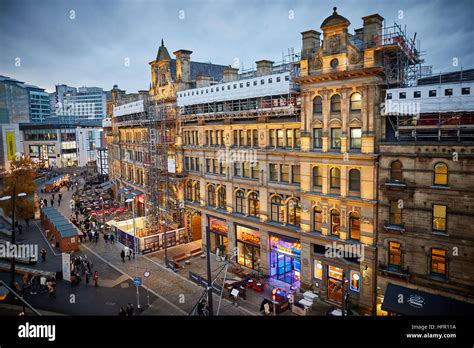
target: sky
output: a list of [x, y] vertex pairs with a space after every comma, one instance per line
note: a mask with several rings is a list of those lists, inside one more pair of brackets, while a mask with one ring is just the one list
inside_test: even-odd
[[180, 49], [192, 50], [191, 60], [237, 66], [246, 69], [254, 67], [257, 60], [265, 59], [281, 61], [282, 55], [292, 49], [298, 53], [301, 49], [301, 32], [311, 29], [320, 31], [321, 22], [331, 14], [334, 6], [338, 7], [337, 12], [351, 21], [350, 33], [363, 26], [361, 17], [378, 12], [385, 20], [385, 25], [392, 25], [394, 21], [406, 28], [410, 38], [416, 33], [421, 45], [426, 65], [432, 65], [435, 72], [474, 68], [474, 0], [294, 0], [78, 0], [0, 0], [0, 74], [42, 87], [51, 93], [57, 84], [101, 87], [109, 91], [115, 84], [130, 93], [149, 88], [151, 75], [148, 63], [154, 60], [162, 38], [170, 53]]

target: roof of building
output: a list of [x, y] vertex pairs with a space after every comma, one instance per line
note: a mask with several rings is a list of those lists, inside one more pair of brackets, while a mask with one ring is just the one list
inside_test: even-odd
[[162, 38], [161, 43], [161, 45], [158, 50], [157, 54], [156, 61], [171, 60], [171, 57], [167, 49], [164, 45], [164, 42]]
[[[221, 81], [223, 78], [223, 70], [229, 67], [225, 65], [219, 65], [210, 63], [196, 62], [190, 61], [190, 80], [192, 81], [196, 80], [196, 77], [200, 75], [205, 75], [211, 77], [211, 80], [216, 81]], [[170, 62], [171, 76], [176, 76], [176, 60], [172, 59]]]
[[0, 82], [4, 82], [9, 83], [16, 84], [18, 87], [23, 88], [30, 90], [32, 89], [40, 91], [45, 91], [45, 89], [37, 86], [35, 85], [27, 84], [22, 81], [16, 80], [16, 79], [1, 75], [0, 76]]
[[333, 11], [334, 11], [332, 15], [326, 18], [321, 25], [321, 29], [331, 26], [343, 24], [347, 26], [351, 25], [350, 24], [350, 21], [346, 18], [342, 16], [337, 13], [337, 8], [335, 7], [334, 6]]
[[467, 69], [469, 70], [464, 70], [435, 75], [419, 79], [418, 81], [418, 85], [426, 85], [444, 83], [450, 83], [468, 81], [474, 81], [474, 69]]

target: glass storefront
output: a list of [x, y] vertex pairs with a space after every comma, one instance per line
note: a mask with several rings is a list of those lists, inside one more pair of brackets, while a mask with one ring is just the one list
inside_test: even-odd
[[210, 232], [210, 242], [211, 252], [216, 252], [217, 248], [222, 249], [221, 251], [225, 254], [229, 253], [228, 252], [228, 248], [227, 227], [227, 222], [224, 220], [212, 217], [208, 217], [208, 225]]
[[271, 250], [270, 257], [270, 275], [276, 279], [291, 284], [295, 286], [299, 286], [301, 267], [300, 254], [301, 256], [301, 244], [299, 240], [278, 235], [270, 235], [270, 246]]
[[259, 266], [260, 258], [260, 233], [258, 230], [249, 228], [241, 225], [235, 224], [236, 231], [237, 249], [238, 254], [237, 257], [237, 262], [242, 265], [251, 269], [258, 270]]

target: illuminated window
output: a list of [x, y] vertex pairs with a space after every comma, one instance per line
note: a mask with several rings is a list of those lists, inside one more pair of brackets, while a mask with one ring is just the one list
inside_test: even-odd
[[289, 165], [282, 165], [284, 164], [280, 165], [281, 177], [281, 182], [285, 182], [288, 183], [289, 181]]
[[250, 194], [248, 199], [249, 205], [249, 215], [254, 217], [258, 217], [259, 213], [259, 198], [257, 193], [253, 192], [251, 193]]
[[340, 220], [340, 214], [338, 210], [334, 209], [332, 209], [330, 214], [331, 218], [331, 234], [337, 236], [341, 235], [340, 234], [341, 221]]
[[322, 178], [321, 167], [317, 166], [313, 167], [313, 187], [320, 188], [322, 187]]
[[389, 242], [388, 255], [388, 263], [389, 267], [400, 268], [401, 268], [401, 244], [397, 242]]
[[280, 196], [273, 196], [271, 200], [271, 220], [275, 222], [279, 222], [283, 223], [284, 221], [284, 205], [282, 204], [282, 200]]
[[200, 183], [198, 182], [197, 181], [194, 185], [194, 201], [199, 202], [200, 200]]
[[446, 266], [447, 262], [446, 257], [446, 252], [445, 250], [432, 248], [431, 251], [431, 260], [430, 265], [431, 265], [430, 269], [432, 274], [440, 275], [442, 276], [446, 276]]
[[331, 128], [331, 148], [336, 149], [340, 149], [341, 147], [341, 129], [339, 128]]
[[361, 149], [361, 128], [350, 128], [350, 148], [353, 149]]
[[323, 279], [323, 265], [321, 261], [315, 259], [314, 262], [314, 278], [321, 280]]
[[321, 232], [322, 228], [322, 211], [320, 207], [315, 207], [313, 210], [313, 230], [319, 232]]
[[330, 173], [330, 187], [334, 189], [340, 189], [340, 169], [338, 168], [331, 168]]
[[359, 292], [360, 290], [360, 273], [356, 271], [351, 270], [350, 273], [350, 289], [354, 291]]
[[215, 206], [215, 189], [213, 185], [209, 185], [208, 188], [208, 205], [211, 206]]
[[226, 191], [225, 187], [221, 187], [218, 191], [218, 208], [225, 209], [226, 207]]
[[434, 165], [434, 185], [438, 185], [447, 186], [448, 184], [448, 168], [446, 164], [441, 162], [438, 163]]
[[353, 111], [360, 111], [361, 109], [361, 94], [356, 92], [357, 93], [353, 93], [350, 98], [350, 110]]
[[236, 193], [236, 213], [240, 213], [243, 214], [244, 212], [244, 202], [245, 198], [244, 193], [242, 190], [238, 190]]
[[349, 217], [349, 227], [350, 239], [360, 240], [360, 215], [356, 212], [352, 212]]
[[432, 228], [434, 231], [445, 232], [447, 231], [447, 207], [444, 205], [433, 205], [433, 217]]
[[299, 200], [293, 198], [288, 200], [287, 207], [288, 224], [291, 225], [295, 226], [299, 226], [300, 224], [300, 205]]

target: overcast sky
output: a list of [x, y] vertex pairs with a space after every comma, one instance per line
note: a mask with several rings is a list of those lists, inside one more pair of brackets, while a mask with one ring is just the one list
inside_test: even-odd
[[[433, 66], [434, 71], [450, 71], [462, 68], [474, 68], [474, 27], [472, 19], [474, 12], [474, 0], [393, 0], [389, 1], [373, 0], [239, 0], [78, 0], [0, 0], [0, 73], [53, 91], [56, 84], [64, 83], [73, 86], [94, 86], [110, 89], [115, 84], [131, 93], [141, 89], [148, 89], [151, 77], [148, 63], [154, 60], [162, 37], [171, 55], [177, 49], [193, 50], [192, 60], [228, 65], [237, 62], [246, 69], [251, 68], [255, 61], [260, 59], [281, 60], [282, 54], [292, 48], [298, 53], [301, 49], [301, 32], [310, 29], [320, 30], [321, 22], [332, 13], [332, 7], [337, 6], [339, 13], [351, 21], [350, 33], [362, 26], [361, 17], [377, 12], [384, 17], [386, 25], [395, 21], [406, 27], [411, 38], [416, 33], [421, 42], [421, 50], [426, 51], [425, 64]], [[453, 58], [457, 58], [458, 67], [453, 66]]]

